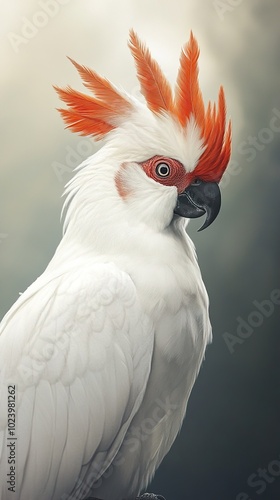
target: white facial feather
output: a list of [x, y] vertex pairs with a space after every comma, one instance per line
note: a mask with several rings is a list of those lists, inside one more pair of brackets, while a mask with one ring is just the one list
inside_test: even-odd
[[126, 207], [128, 216], [131, 221], [144, 223], [157, 230], [162, 230], [168, 226], [172, 219], [178, 193], [176, 187], [172, 186], [165, 186], [148, 177], [139, 164], [135, 163], [126, 163], [121, 168], [119, 172], [119, 177], [127, 193], [123, 198], [123, 203]]
[[187, 172], [192, 172], [196, 166], [199, 159], [204, 150], [203, 143], [200, 131], [193, 116], [188, 121], [186, 127], [182, 127], [178, 122], [169, 115], [165, 113], [156, 115], [140, 103], [138, 103], [138, 109], [129, 119], [110, 134], [108, 138], [112, 145], [117, 147], [118, 151], [130, 156], [128, 160], [141, 162], [150, 158], [156, 155], [161, 155], [176, 159], [184, 165]]

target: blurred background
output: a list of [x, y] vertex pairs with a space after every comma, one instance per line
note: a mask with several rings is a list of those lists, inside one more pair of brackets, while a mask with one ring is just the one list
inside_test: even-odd
[[233, 124], [233, 153], [230, 165], [222, 183], [222, 210], [216, 222], [206, 232], [196, 233], [201, 221], [190, 222], [189, 232], [195, 243], [199, 261], [210, 299], [214, 341], [207, 351], [206, 359], [190, 399], [187, 415], [180, 435], [159, 469], [149, 490], [163, 495], [169, 500], [252, 500], [258, 498], [276, 500], [280, 498], [280, 411], [279, 358], [280, 278], [279, 274], [280, 152], [280, 5], [279, 0], [225, 0], [221, 1], [193, 0], [97, 0], [30, 0], [1, 2], [2, 14], [0, 19], [1, 89], [0, 135], [1, 147], [0, 188], [0, 312], [1, 318], [24, 289], [44, 270], [61, 238], [60, 216], [63, 186], [71, 178], [74, 167], [101, 146], [89, 139], [75, 136], [66, 130], [55, 108], [60, 105], [51, 84], [73, 86], [82, 89], [77, 73], [67, 59], [66, 55], [94, 69], [136, 96], [139, 92], [133, 62], [127, 47], [128, 31], [132, 26], [147, 43], [172, 83], [176, 78], [180, 50], [192, 29], [200, 45], [200, 80], [205, 100], [216, 100], [220, 83], [224, 85], [228, 108]]

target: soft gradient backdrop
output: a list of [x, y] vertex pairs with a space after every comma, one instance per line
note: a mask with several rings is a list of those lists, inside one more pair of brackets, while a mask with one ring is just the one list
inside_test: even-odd
[[[42, 0], [8, 1], [0, 0], [1, 110], [0, 115], [1, 147], [0, 188], [0, 313], [1, 318], [23, 290], [44, 270], [61, 237], [60, 215], [63, 186], [71, 177], [73, 168], [99, 147], [92, 140], [72, 135], [64, 126], [55, 108], [60, 105], [51, 84], [72, 86], [82, 89], [77, 73], [67, 59], [67, 55], [93, 68], [135, 95], [139, 95], [133, 62], [126, 45], [129, 27], [133, 27], [148, 44], [171, 81], [175, 82], [180, 49], [192, 29], [201, 47], [200, 78], [205, 100], [216, 99], [220, 83], [224, 84], [229, 112], [233, 122], [233, 153], [231, 163], [222, 184], [223, 201], [221, 214], [213, 225], [203, 233], [196, 233], [200, 221], [190, 222], [189, 231], [195, 243], [204, 278], [210, 297], [214, 342], [208, 349], [206, 359], [192, 394], [181, 434], [160, 468], [150, 489], [164, 495], [169, 500], [244, 500], [260, 498], [274, 500], [280, 498], [279, 318], [280, 314], [279, 296], [274, 290], [280, 289], [279, 262], [279, 207], [280, 71], [280, 0], [154, 0]], [[266, 311], [260, 312], [257, 305], [265, 300]], [[233, 342], [230, 349], [225, 340]]]

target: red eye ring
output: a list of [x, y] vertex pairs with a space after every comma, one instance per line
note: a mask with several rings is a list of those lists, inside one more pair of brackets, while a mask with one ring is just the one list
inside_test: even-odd
[[161, 161], [156, 165], [155, 171], [159, 178], [165, 178], [169, 176], [171, 171], [171, 169], [168, 163]]
[[190, 184], [192, 176], [186, 172], [185, 168], [180, 161], [170, 157], [156, 155], [142, 162], [141, 166], [148, 177], [161, 184], [167, 186], [172, 186], [177, 187], [179, 193], [181, 192]]

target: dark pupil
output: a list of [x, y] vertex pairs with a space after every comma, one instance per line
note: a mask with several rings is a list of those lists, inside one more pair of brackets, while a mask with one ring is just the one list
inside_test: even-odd
[[168, 175], [169, 171], [169, 166], [163, 163], [162, 163], [157, 166], [157, 171], [159, 175], [164, 176]]

